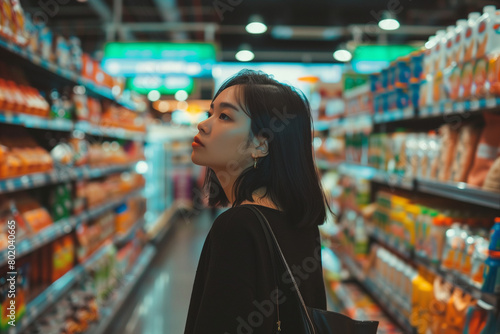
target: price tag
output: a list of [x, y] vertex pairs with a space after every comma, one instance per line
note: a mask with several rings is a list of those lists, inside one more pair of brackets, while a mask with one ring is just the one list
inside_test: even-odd
[[15, 185], [14, 180], [10, 179], [8, 179], [5, 183], [7, 190], [12, 191], [15, 189]]
[[45, 182], [45, 175], [41, 174], [35, 174], [37, 175], [33, 175], [31, 179], [32, 182], [34, 187], [38, 187], [43, 185]]
[[490, 98], [486, 100], [486, 107], [491, 108], [493, 108], [497, 106], [496, 99], [497, 98]]
[[56, 183], [60, 180], [59, 179], [58, 175], [56, 171], [54, 171], [50, 173], [50, 179], [52, 183]]
[[23, 176], [22, 178], [21, 176], [20, 182], [21, 180], [22, 188], [25, 189], [26, 189], [30, 187], [30, 180], [28, 176]]
[[437, 105], [433, 107], [433, 111], [432, 114], [435, 115], [439, 115], [440, 113], [440, 107], [441, 106]]
[[13, 123], [14, 121], [14, 115], [10, 112], [6, 112], [4, 113], [5, 119], [5, 121], [8, 123]]
[[478, 110], [479, 108], [479, 101], [477, 100], [472, 100], [470, 103], [470, 109], [473, 110]]
[[452, 113], [453, 111], [454, 104], [450, 103], [452, 102], [447, 102], [446, 104], [445, 102], [444, 109], [444, 113], [447, 114]]
[[59, 67], [55, 64], [51, 62], [47, 62], [47, 68], [52, 71], [55, 72], [57, 72], [58, 68]]

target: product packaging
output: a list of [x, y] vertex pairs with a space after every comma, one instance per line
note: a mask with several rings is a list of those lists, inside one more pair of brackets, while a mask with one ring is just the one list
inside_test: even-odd
[[456, 182], [466, 182], [470, 170], [473, 164], [477, 146], [481, 132], [481, 128], [475, 124], [471, 123], [462, 126], [459, 131], [458, 142], [456, 148], [455, 157], [451, 169], [451, 175], [450, 180]]
[[483, 189], [487, 191], [500, 192], [500, 157], [498, 157], [494, 162], [490, 168], [486, 176], [485, 181], [483, 185]]
[[500, 156], [500, 132], [497, 130], [500, 129], [500, 115], [497, 115], [489, 113], [484, 113], [484, 118], [486, 124], [481, 134], [472, 169], [471, 170], [467, 179], [468, 183], [475, 186], [482, 187], [486, 178], [487, 174], [494, 162]]
[[482, 288], [483, 292], [496, 294], [500, 293], [500, 217], [495, 218], [495, 223], [490, 233], [490, 244], [488, 250], [488, 258], [485, 263], [484, 282]]
[[445, 181], [449, 180], [451, 172], [451, 168], [455, 154], [458, 137], [458, 132], [451, 124], [446, 124], [441, 126], [439, 130], [440, 139], [441, 147], [440, 153], [434, 163], [433, 169], [437, 171], [437, 179], [441, 181]]

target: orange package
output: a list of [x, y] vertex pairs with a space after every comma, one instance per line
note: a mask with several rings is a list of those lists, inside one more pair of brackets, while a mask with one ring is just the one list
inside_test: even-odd
[[461, 80], [461, 85], [459, 97], [463, 100], [467, 100], [471, 98], [472, 94], [472, 88], [474, 76], [474, 65], [471, 60], [467, 62], [462, 65]]
[[456, 182], [466, 182], [469, 172], [472, 167], [481, 130], [482, 129], [475, 124], [470, 123], [465, 125], [460, 129], [455, 156], [451, 170], [451, 175], [450, 180]]
[[458, 139], [458, 131], [449, 124], [445, 124], [439, 129], [439, 133], [441, 138], [441, 146], [440, 153], [437, 160], [437, 166], [432, 166], [437, 168], [438, 172], [437, 177], [439, 181], [447, 181], [450, 179], [451, 169]]
[[500, 156], [500, 115], [497, 115], [489, 113], [484, 113], [484, 116], [486, 125], [482, 132], [477, 149], [474, 163], [467, 180], [468, 183], [475, 186], [482, 187], [486, 178], [487, 174], [494, 162]]
[[499, 192], [500, 192], [500, 157], [498, 157], [492, 165], [489, 170], [486, 176], [485, 181], [483, 185], [483, 189], [488, 191]]
[[465, 325], [466, 313], [469, 306], [473, 305], [473, 301], [471, 296], [460, 289], [456, 287], [447, 305], [446, 312], [445, 321], [441, 333], [452, 334], [462, 334]]
[[429, 305], [429, 311], [431, 319], [430, 322], [430, 333], [435, 334], [441, 333], [441, 329], [444, 324], [446, 315], [447, 304], [451, 297], [452, 286], [440, 277], [436, 277], [434, 281], [433, 288], [433, 297]]

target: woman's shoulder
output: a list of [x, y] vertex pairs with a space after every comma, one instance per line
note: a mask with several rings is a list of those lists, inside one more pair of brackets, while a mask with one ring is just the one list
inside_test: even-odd
[[250, 209], [243, 206], [237, 206], [228, 209], [220, 214], [215, 220], [213, 224], [212, 229], [214, 233], [221, 232], [234, 232], [254, 230], [257, 227], [261, 228], [256, 215]]

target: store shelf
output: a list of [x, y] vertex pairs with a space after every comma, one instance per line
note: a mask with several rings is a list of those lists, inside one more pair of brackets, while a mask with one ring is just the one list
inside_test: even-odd
[[367, 229], [370, 236], [379, 244], [391, 251], [391, 252], [396, 254], [404, 260], [407, 261], [412, 261], [414, 257], [413, 252], [407, 249], [404, 244], [398, 243], [395, 238], [390, 238], [385, 234], [380, 232], [378, 228], [370, 226], [367, 226]]
[[4, 179], [0, 179], [0, 194], [40, 187], [47, 185], [76, 180], [83, 180], [97, 178], [119, 172], [127, 171], [134, 167], [135, 163], [130, 164], [116, 165], [106, 167], [94, 168], [87, 166], [78, 167], [74, 168], [70, 167], [59, 168], [50, 172], [42, 173], [35, 173], [13, 178]]
[[471, 186], [465, 183], [441, 182], [433, 180], [415, 179], [377, 170], [372, 167], [354, 163], [343, 162], [329, 166], [328, 163], [321, 160], [317, 160], [318, 166], [325, 169], [338, 169], [343, 173], [352, 174], [392, 187], [413, 191], [417, 191], [467, 203], [500, 210], [500, 193], [486, 191], [476, 187]]
[[337, 169], [340, 165], [343, 162], [333, 162], [321, 159], [315, 159], [317, 167], [320, 169], [327, 169], [325, 170], [333, 169]]
[[471, 100], [460, 102], [442, 102], [431, 106], [423, 107], [419, 108], [419, 118], [426, 118], [445, 115], [452, 114], [458, 114], [466, 112], [477, 111], [482, 111], [497, 110], [500, 105], [500, 98], [489, 98], [487, 99]]
[[56, 301], [66, 294], [74, 285], [84, 273], [84, 268], [81, 266], [77, 266], [56, 281], [40, 294], [26, 306], [26, 311], [25, 315], [21, 320], [17, 327], [9, 329], [8, 334], [21, 333], [38, 317]]
[[[381, 293], [381, 287], [376, 286], [363, 272], [360, 266], [350, 256], [336, 252], [337, 255], [348, 270], [359, 283], [367, 290], [369, 294], [389, 317], [396, 322], [397, 325], [406, 333], [416, 333], [415, 328], [411, 326], [408, 319], [402, 314], [401, 309], [407, 309], [408, 305], [402, 305], [395, 296], [388, 291], [385, 293]], [[387, 297], [391, 295], [391, 299]]]
[[14, 54], [23, 58], [40, 68], [48, 71], [65, 80], [84, 86], [95, 94], [102, 97], [115, 101], [123, 106], [136, 111], [136, 107], [133, 102], [118, 98], [115, 98], [110, 88], [99, 86], [87, 79], [85, 79], [75, 72], [67, 69], [62, 68], [55, 63], [50, 62], [31, 52], [25, 47], [20, 47], [10, 42], [8, 42], [0, 38], [0, 47], [9, 51]]
[[149, 265], [156, 253], [156, 249], [151, 245], [146, 245], [135, 264], [130, 274], [126, 275], [126, 281], [125, 286], [120, 288], [117, 294], [108, 302], [109, 306], [103, 308], [101, 316], [102, 322], [95, 325], [85, 332], [89, 334], [101, 334], [105, 333], [107, 328], [115, 317], [120, 309], [123, 305], [130, 294]]
[[458, 286], [476, 299], [480, 299], [489, 304], [496, 307], [500, 307], [500, 296], [492, 294], [483, 293], [480, 286], [470, 281], [469, 279], [454, 271], [444, 270], [437, 265], [429, 260], [414, 253], [406, 249], [402, 245], [398, 245], [393, 242], [385, 235], [379, 232], [377, 228], [368, 228], [369, 235], [379, 244], [408, 263], [422, 267], [436, 275], [443, 278], [454, 286]]
[[66, 119], [50, 119], [33, 115], [17, 113], [6, 111], [0, 111], [0, 123], [23, 126], [27, 128], [33, 128], [50, 130], [63, 131], [71, 131], [73, 128], [73, 121]]
[[112, 245], [112, 243], [105, 243], [91, 255], [91, 256], [85, 263], [76, 266], [59, 279], [53, 283], [26, 306], [26, 312], [24, 317], [22, 318], [18, 329], [12, 328], [9, 330], [9, 334], [21, 333], [42, 314], [52, 306], [56, 301], [60, 299], [79, 281], [83, 278], [86, 270], [90, 267], [106, 253]]
[[107, 211], [108, 211], [121, 204], [127, 200], [138, 196], [142, 195], [143, 190], [142, 189], [136, 190], [129, 193], [118, 199], [110, 201], [96, 208], [91, 209], [83, 213], [83, 222], [93, 219], [98, 217]]
[[491, 294], [482, 292], [480, 286], [472, 282], [465, 277], [454, 271], [445, 270], [441, 268], [427, 259], [419, 256], [415, 256], [413, 260], [415, 264], [423, 267], [430, 271], [434, 274], [443, 278], [448, 282], [454, 286], [456, 286], [463, 290], [469, 294], [475, 299], [479, 299], [488, 304], [495, 307], [498, 311], [500, 308], [500, 295]]
[[374, 119], [374, 123], [379, 124], [412, 119], [416, 117], [416, 110], [412, 107], [407, 107], [409, 108], [401, 109], [390, 110], [382, 113], [376, 113], [373, 118]]
[[[24, 239], [16, 245], [16, 257], [19, 258], [39, 248], [48, 243], [52, 242], [60, 237], [69, 233], [79, 225], [99, 216], [122, 203], [128, 199], [135, 197], [141, 194], [143, 190], [136, 190], [116, 200], [110, 202], [98, 207], [85, 211], [78, 215], [66, 219], [60, 220], [47, 227], [31, 238]], [[6, 264], [8, 259], [8, 250], [0, 250], [0, 266]]]
[[415, 182], [413, 178], [409, 178], [404, 176], [393, 173], [384, 172], [384, 171], [377, 170], [374, 175], [372, 179], [373, 181], [387, 185], [393, 187], [395, 187], [407, 190], [413, 190], [415, 187]]
[[116, 235], [114, 239], [114, 244], [117, 245], [121, 245], [125, 244], [133, 238], [137, 230], [144, 226], [145, 220], [141, 218], [125, 233], [121, 235]]
[[450, 183], [452, 182], [445, 183], [428, 180], [419, 179], [416, 183], [418, 191], [443, 197], [463, 202], [482, 206], [500, 210], [500, 193], [489, 192], [481, 189], [470, 186], [465, 183]]
[[75, 129], [91, 135], [105, 137], [110, 137], [120, 139], [133, 140], [140, 141], [144, 141], [146, 137], [146, 133], [136, 131], [132, 131], [119, 128], [109, 127], [96, 126], [89, 123], [89, 122], [80, 121], [75, 123]]

